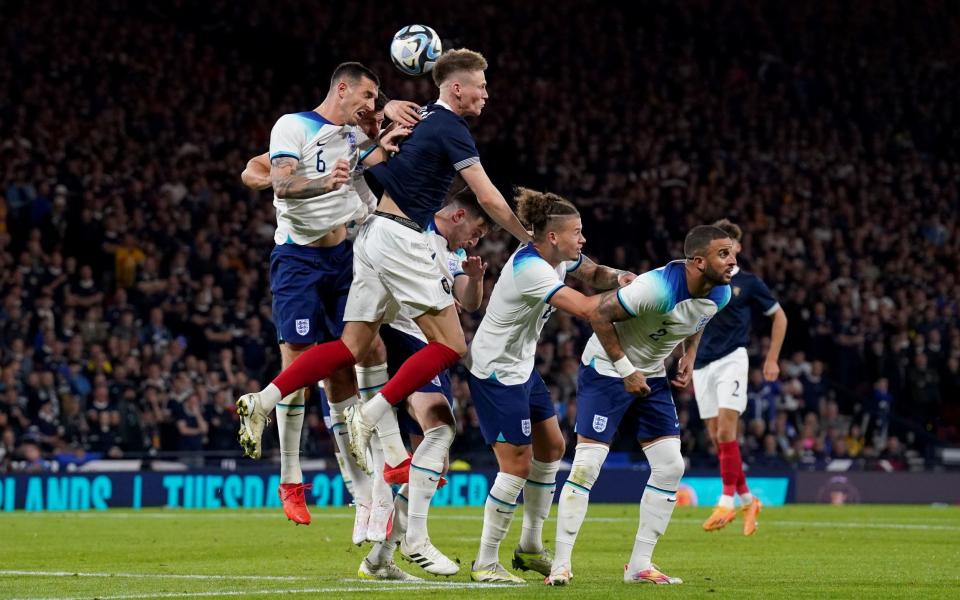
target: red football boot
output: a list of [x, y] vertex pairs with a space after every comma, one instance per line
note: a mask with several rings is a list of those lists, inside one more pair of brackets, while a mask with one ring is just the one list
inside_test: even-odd
[[409, 456], [405, 460], [398, 465], [392, 466], [385, 464], [383, 475], [384, 481], [390, 484], [394, 484], [401, 485], [409, 482], [409, 474], [411, 462], [411, 457]]
[[279, 484], [278, 493], [285, 513], [288, 519], [296, 524], [310, 525], [311, 521], [311, 515], [306, 505], [305, 496], [305, 491], [309, 490], [313, 487], [309, 484], [295, 483]]

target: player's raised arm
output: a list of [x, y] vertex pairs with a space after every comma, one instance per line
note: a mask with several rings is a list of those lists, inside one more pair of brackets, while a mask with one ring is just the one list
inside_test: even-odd
[[461, 266], [462, 270], [454, 280], [454, 295], [464, 310], [471, 312], [478, 310], [482, 304], [484, 276], [488, 265], [480, 256], [469, 256], [463, 260]]
[[480, 163], [477, 162], [459, 171], [464, 180], [475, 194], [481, 206], [490, 218], [522, 242], [532, 241], [532, 237], [519, 220], [503, 196], [489, 178]]
[[266, 152], [252, 158], [247, 162], [246, 167], [241, 174], [241, 180], [246, 187], [257, 191], [267, 189], [272, 186], [271, 177], [271, 167], [269, 157], [269, 153]]
[[645, 378], [634, 366], [627, 357], [624, 351], [616, 329], [614, 323], [627, 320], [635, 316], [628, 313], [619, 296], [619, 290], [607, 292], [601, 295], [597, 308], [590, 317], [590, 323], [599, 341], [619, 374], [623, 379], [627, 391], [635, 394], [644, 395], [650, 393], [650, 388], [647, 384]]

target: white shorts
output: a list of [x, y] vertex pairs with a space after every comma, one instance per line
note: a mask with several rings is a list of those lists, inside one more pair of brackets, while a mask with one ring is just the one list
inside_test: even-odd
[[434, 258], [434, 252], [425, 234], [386, 218], [373, 215], [361, 225], [354, 247], [353, 279], [344, 311], [343, 321], [378, 322], [393, 322], [402, 305], [408, 307], [410, 316], [417, 317], [427, 312], [436, 312], [452, 305], [454, 301], [450, 284], [441, 272]]
[[727, 355], [714, 361], [699, 369], [694, 370], [693, 379], [696, 401], [701, 419], [717, 418], [719, 408], [732, 409], [742, 414], [746, 408], [749, 361], [746, 348], [740, 347]]

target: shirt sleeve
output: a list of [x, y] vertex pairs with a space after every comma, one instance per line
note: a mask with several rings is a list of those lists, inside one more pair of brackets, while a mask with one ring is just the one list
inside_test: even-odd
[[617, 298], [624, 310], [631, 316], [636, 316], [642, 312], [650, 312], [665, 313], [672, 309], [674, 303], [668, 287], [661, 276], [655, 271], [650, 271], [639, 276], [626, 286], [616, 290]]
[[542, 259], [526, 259], [519, 265], [514, 261], [514, 277], [518, 292], [524, 297], [537, 299], [546, 303], [565, 285], [553, 268]]
[[780, 306], [765, 283], [759, 278], [755, 278], [751, 290], [751, 301], [767, 316], [771, 316], [779, 310]]
[[472, 136], [464, 123], [458, 121], [442, 138], [445, 150], [451, 163], [456, 171], [460, 171], [468, 167], [480, 162], [479, 154]]
[[282, 116], [276, 123], [271, 132], [269, 154], [270, 160], [280, 157], [288, 157], [300, 160], [302, 147], [305, 141], [305, 135], [304, 128], [295, 115], [288, 114]]

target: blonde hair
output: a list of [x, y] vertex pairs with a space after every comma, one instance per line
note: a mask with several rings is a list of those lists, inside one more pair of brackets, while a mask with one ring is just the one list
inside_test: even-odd
[[532, 230], [535, 239], [542, 239], [548, 230], [548, 224], [551, 218], [564, 217], [576, 217], [580, 214], [576, 207], [569, 201], [553, 193], [536, 191], [529, 188], [517, 187], [514, 196], [516, 203], [518, 218], [525, 226]]
[[434, 66], [432, 73], [434, 81], [438, 87], [450, 78], [454, 73], [462, 71], [484, 71], [488, 66], [486, 59], [478, 52], [467, 49], [458, 49], [456, 50], [449, 50], [443, 53]]

